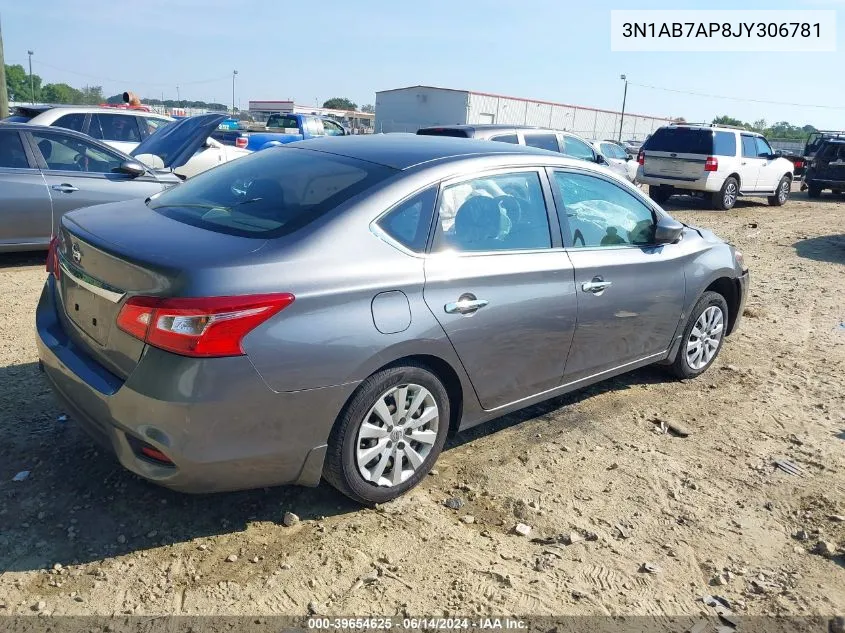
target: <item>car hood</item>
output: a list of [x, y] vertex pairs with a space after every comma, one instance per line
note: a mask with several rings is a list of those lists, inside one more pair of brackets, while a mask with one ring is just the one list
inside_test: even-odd
[[152, 167], [158, 169], [164, 168], [173, 169], [183, 166], [207, 140], [222, 120], [226, 118], [226, 114], [206, 114], [181, 119], [167, 125], [144, 140], [131, 152], [132, 156]]

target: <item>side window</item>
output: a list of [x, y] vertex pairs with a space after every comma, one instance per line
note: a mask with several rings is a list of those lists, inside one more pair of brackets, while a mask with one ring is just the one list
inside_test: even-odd
[[647, 245], [653, 242], [655, 227], [655, 218], [651, 209], [633, 195], [617, 185], [598, 177], [566, 172], [556, 172], [554, 180], [564, 206], [565, 218], [560, 217], [562, 226], [567, 226], [570, 233], [568, 242], [573, 248], [610, 247], [630, 245]]
[[110, 153], [86, 141], [69, 136], [47, 134], [40, 132], [31, 132], [32, 136], [49, 170], [72, 171], [94, 173], [111, 173], [117, 171], [123, 160], [119, 156]]
[[736, 157], [736, 134], [732, 132], [715, 131], [714, 135], [713, 144], [714, 144], [713, 155]]
[[507, 135], [502, 135], [491, 137], [490, 140], [495, 141], [508, 143], [515, 144], [519, 144], [518, 136], [515, 134], [505, 134]]
[[0, 131], [0, 168], [8, 168], [25, 169], [30, 167], [21, 139], [19, 132], [15, 130], [8, 130], [6, 131]]
[[333, 121], [323, 120], [322, 122], [324, 130], [326, 135], [331, 136], [341, 136], [345, 134], [343, 128], [337, 123]]
[[432, 187], [401, 203], [381, 218], [378, 222], [378, 226], [392, 238], [414, 252], [422, 252], [425, 248], [429, 232], [437, 191], [437, 187]]
[[568, 156], [575, 158], [592, 161], [595, 159], [595, 154], [592, 148], [584, 142], [570, 136], [564, 136], [565, 149], [563, 153]]
[[526, 133], [524, 136], [526, 145], [537, 148], [544, 149], [556, 152], [560, 152], [560, 149], [556, 134], [532, 134]]
[[314, 118], [308, 118], [305, 119], [303, 124], [305, 129], [306, 133], [311, 136], [320, 136], [325, 135], [324, 127], [321, 120]]
[[767, 157], [773, 153], [772, 149], [768, 142], [765, 138], [761, 137], [755, 137], [757, 152], [757, 156], [763, 158]]
[[75, 113], [77, 114], [68, 114], [61, 117], [54, 122], [51, 126], [69, 129], [83, 133], [83, 129], [85, 120], [85, 114]]
[[136, 117], [132, 115], [118, 114], [109, 114], [102, 113], [92, 116], [92, 125], [95, 116], [99, 119], [99, 125], [102, 132], [102, 139], [106, 141], [115, 142], [121, 142], [140, 143], [141, 139]]
[[742, 135], [742, 157], [757, 157], [757, 149], [754, 136]]
[[146, 135], [149, 136], [153, 134], [171, 122], [163, 119], [148, 117], [139, 117], [140, 121], [139, 122], [146, 131]]
[[616, 146], [609, 143], [602, 143], [600, 146], [603, 155], [608, 158], [612, 158], [616, 159], [620, 158]]
[[546, 204], [542, 191], [539, 174], [534, 171], [500, 174], [481, 177], [444, 187], [438, 205], [438, 214], [433, 247], [433, 252], [452, 251], [463, 252], [520, 250], [550, 248], [551, 244]]

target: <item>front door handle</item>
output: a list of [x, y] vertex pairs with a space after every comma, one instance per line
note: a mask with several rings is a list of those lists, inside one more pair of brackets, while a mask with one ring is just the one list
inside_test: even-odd
[[452, 314], [471, 314], [488, 305], [488, 301], [483, 299], [467, 298], [462, 298], [457, 301], [445, 304], [444, 308], [447, 313]]
[[66, 183], [61, 183], [63, 184], [54, 185], [50, 188], [53, 190], [65, 193], [70, 193], [75, 192], [79, 190], [78, 188], [70, 184]]
[[601, 294], [605, 290], [612, 285], [612, 282], [603, 280], [599, 278], [594, 278], [594, 280], [590, 282], [586, 282], [582, 283], [581, 287], [584, 292], [589, 292], [595, 294]]

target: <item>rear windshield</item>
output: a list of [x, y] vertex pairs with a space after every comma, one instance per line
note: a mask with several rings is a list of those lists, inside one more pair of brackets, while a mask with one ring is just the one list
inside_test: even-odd
[[665, 127], [657, 130], [643, 145], [642, 149], [646, 151], [655, 151], [675, 153], [685, 153], [711, 155], [713, 151], [713, 131], [704, 129], [676, 127]]
[[466, 130], [450, 128], [425, 128], [417, 131], [418, 135], [444, 136], [464, 138], [468, 138], [469, 134]]
[[13, 115], [2, 119], [2, 122], [13, 123], [25, 123], [29, 121], [32, 117], [23, 116], [17, 115]]
[[148, 206], [166, 217], [201, 228], [242, 237], [271, 238], [289, 234], [309, 224], [351, 198], [396, 173], [393, 168], [336, 155], [312, 151], [305, 149], [280, 147], [261, 151], [202, 173], [148, 200]]
[[291, 115], [271, 115], [268, 119], [266, 127], [271, 128], [299, 128], [299, 124], [297, 118]]

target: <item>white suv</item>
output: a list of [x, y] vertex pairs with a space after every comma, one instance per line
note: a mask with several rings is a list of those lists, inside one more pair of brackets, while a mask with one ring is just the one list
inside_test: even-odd
[[[34, 105], [16, 107], [14, 113], [6, 121], [66, 128], [87, 134], [126, 154], [131, 154], [140, 143], [159, 129], [175, 120], [171, 117], [147, 111], [91, 106], [67, 106]], [[218, 165], [252, 153], [244, 149], [225, 146], [210, 137], [192, 158], [175, 172], [187, 178]]]
[[649, 196], [658, 203], [664, 203], [672, 194], [693, 194], [708, 197], [715, 209], [724, 210], [732, 208], [738, 196], [765, 196], [771, 205], [780, 206], [787, 202], [793, 178], [793, 163], [775, 154], [768, 142], [762, 135], [742, 129], [711, 125], [695, 125], [685, 124], [664, 126], [655, 131], [639, 151], [637, 177], [638, 181], [649, 185]]

